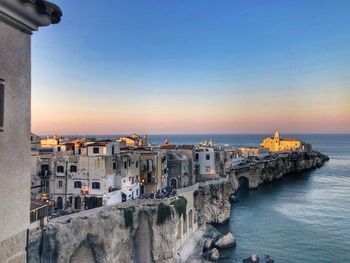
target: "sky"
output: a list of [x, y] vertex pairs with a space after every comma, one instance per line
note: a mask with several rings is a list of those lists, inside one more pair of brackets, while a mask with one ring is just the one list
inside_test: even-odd
[[151, 134], [240, 133], [271, 133], [277, 129], [284, 133], [350, 133], [350, 0], [340, 0], [249, 0], [178, 0], [174, 1], [162, 0], [103, 0], [51, 0], [61, 7], [64, 16], [59, 24], [39, 29], [32, 37], [32, 131], [39, 134], [128, 134], [133, 132]]

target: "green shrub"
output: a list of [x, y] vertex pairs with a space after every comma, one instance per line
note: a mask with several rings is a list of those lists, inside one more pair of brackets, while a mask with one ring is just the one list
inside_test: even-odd
[[180, 196], [170, 204], [174, 205], [176, 211], [179, 216], [180, 218], [182, 214], [184, 220], [186, 219], [187, 201], [187, 199], [185, 197], [181, 196]]
[[161, 203], [158, 205], [157, 220], [157, 224], [159, 225], [164, 224], [165, 221], [169, 219], [171, 219], [172, 211], [170, 206], [163, 204], [165, 203]]
[[124, 215], [125, 225], [127, 227], [132, 227], [133, 225], [133, 213], [135, 210], [135, 209], [132, 205], [131, 207], [123, 208], [119, 209], [124, 211]]

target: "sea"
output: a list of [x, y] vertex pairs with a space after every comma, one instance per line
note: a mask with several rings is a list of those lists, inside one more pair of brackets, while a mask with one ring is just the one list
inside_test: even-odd
[[[230, 231], [235, 235], [238, 246], [221, 251], [221, 262], [239, 262], [253, 254], [257, 254], [261, 257], [268, 255], [278, 263], [321, 263], [350, 262], [350, 134], [289, 134], [285, 137], [294, 137], [312, 144], [315, 149], [329, 156], [330, 160], [320, 168], [298, 174], [286, 176], [280, 180], [262, 185], [256, 190], [244, 191], [240, 192], [240, 202], [233, 204], [229, 222], [217, 228], [224, 233]], [[255, 135], [227, 135], [204, 134], [202, 135], [149, 135], [149, 141], [156, 144], [162, 142], [166, 139], [175, 144], [196, 144], [205, 140], [212, 140], [214, 144], [237, 148], [245, 146], [258, 146], [262, 139], [270, 135], [263, 134]]]
[[[237, 244], [236, 248], [227, 249], [221, 252], [223, 259], [219, 262], [237, 262], [241, 263], [243, 258], [246, 258], [252, 254], [257, 254], [261, 257], [268, 254], [278, 263], [327, 263], [350, 262], [350, 134], [332, 134], [328, 135], [320, 134], [288, 134], [287, 137], [295, 137], [312, 144], [314, 148], [330, 157], [329, 161], [325, 165], [318, 169], [298, 174], [287, 176], [280, 180], [262, 185], [256, 190], [244, 191], [240, 193], [240, 202], [233, 204], [229, 222], [218, 229], [224, 233], [231, 231], [236, 236]], [[152, 135], [148, 137], [152, 143], [161, 143], [166, 139], [175, 144], [196, 144], [205, 140], [212, 140], [215, 144], [238, 148], [244, 146], [257, 146], [267, 135]]]

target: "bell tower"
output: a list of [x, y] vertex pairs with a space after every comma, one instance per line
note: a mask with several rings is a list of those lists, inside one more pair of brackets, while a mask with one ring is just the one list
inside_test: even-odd
[[274, 141], [275, 147], [275, 151], [278, 151], [279, 150], [280, 138], [280, 134], [278, 130], [276, 130], [274, 134]]

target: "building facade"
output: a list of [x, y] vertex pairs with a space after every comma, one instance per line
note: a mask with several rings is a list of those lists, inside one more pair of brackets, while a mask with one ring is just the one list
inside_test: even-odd
[[268, 137], [264, 139], [260, 146], [272, 152], [287, 151], [293, 151], [304, 150], [304, 147], [305, 143], [300, 140], [293, 138], [282, 138], [280, 135], [279, 131], [275, 131], [273, 139], [272, 137]]
[[0, 186], [0, 195], [1, 199], [0, 210], [0, 219], [2, 223], [0, 227], [0, 262], [26, 262], [26, 250], [27, 230], [30, 226], [30, 157], [31, 145], [30, 141], [31, 113], [31, 34], [40, 27], [60, 22], [61, 11], [58, 7], [46, 1], [2, 0], [0, 5], [0, 85], [0, 162], [2, 182]]

